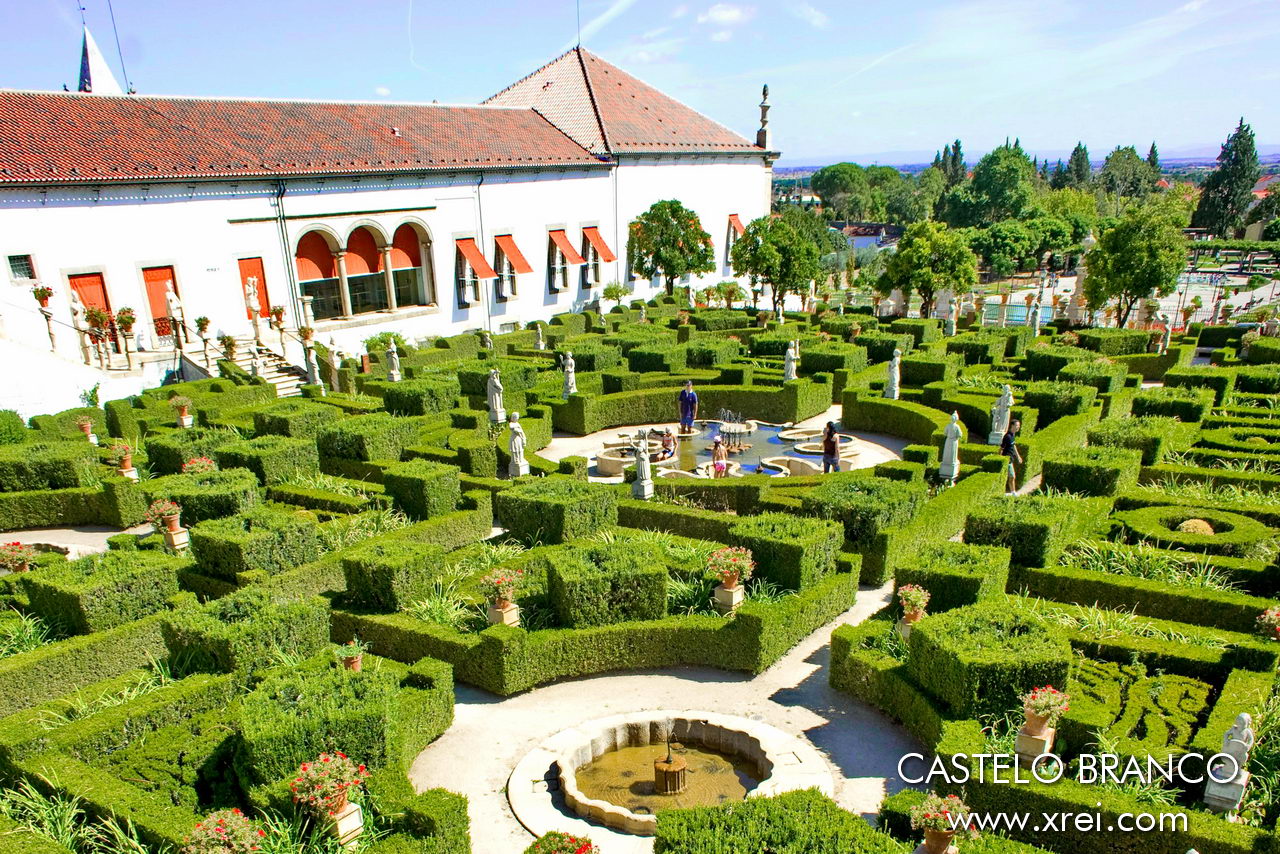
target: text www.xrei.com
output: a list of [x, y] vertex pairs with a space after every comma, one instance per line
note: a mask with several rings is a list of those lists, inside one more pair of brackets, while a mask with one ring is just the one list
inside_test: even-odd
[[1067, 832], [1185, 832], [1188, 826], [1186, 813], [1121, 813], [1111, 818], [1100, 813], [1078, 812], [1036, 813], [1027, 812], [997, 813], [974, 813], [950, 817], [952, 826], [957, 831], [969, 828], [980, 831], [1028, 831], [1040, 833]]

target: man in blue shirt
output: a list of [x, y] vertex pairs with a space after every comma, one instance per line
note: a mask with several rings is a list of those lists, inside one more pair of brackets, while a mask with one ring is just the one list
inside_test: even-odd
[[678, 399], [680, 414], [680, 433], [691, 433], [695, 431], [693, 425], [697, 415], [698, 401], [697, 393], [693, 391], [693, 381], [686, 381], [684, 388], [679, 394]]

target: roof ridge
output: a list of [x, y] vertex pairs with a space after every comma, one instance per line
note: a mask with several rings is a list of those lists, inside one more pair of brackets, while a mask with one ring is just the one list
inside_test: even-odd
[[514, 89], [521, 84], [558, 62], [572, 52], [581, 49], [580, 45], [567, 50], [548, 61], [533, 71], [520, 78], [482, 101], [481, 106]]
[[609, 154], [613, 153], [607, 129], [596, 98], [594, 87], [590, 74], [583, 56], [584, 49], [580, 44], [574, 48], [583, 77], [594, 115], [601, 134], [601, 138], [605, 151]]
[[168, 101], [187, 100], [197, 101], [296, 104], [430, 107], [452, 109], [529, 110], [526, 106], [479, 103], [369, 100], [355, 100], [265, 97], [229, 95], [190, 95], [156, 94], [108, 95], [69, 91], [9, 88], [0, 87], [0, 95], [28, 95], [64, 97], [102, 101], [142, 102], [148, 100]]

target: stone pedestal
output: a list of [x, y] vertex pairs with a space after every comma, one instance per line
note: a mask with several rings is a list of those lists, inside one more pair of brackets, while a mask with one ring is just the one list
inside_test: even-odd
[[189, 548], [189, 534], [188, 529], [180, 527], [177, 531], [171, 531], [166, 528], [163, 532], [164, 541], [167, 548], [173, 551], [181, 552]]
[[654, 492], [654, 482], [650, 479], [638, 480], [632, 483], [632, 497], [636, 499], [647, 500], [653, 496]]
[[500, 408], [498, 409], [490, 410], [489, 417], [490, 421], [496, 424], [501, 423], [505, 423], [507, 420], [506, 412], [504, 408]]
[[512, 479], [530, 474], [530, 467], [528, 461], [523, 459], [518, 461], [512, 460], [509, 465], [508, 474]]
[[388, 382], [400, 382], [402, 379], [401, 372], [398, 370], [390, 370], [388, 373]]
[[177, 416], [177, 423], [178, 427], [186, 429], [192, 428], [194, 424], [194, 416], [190, 414], [184, 415]]
[[661, 758], [654, 761], [655, 792], [664, 795], [673, 795], [683, 793], [687, 787], [686, 774], [688, 764], [682, 756], [670, 756], [666, 758]]
[[1042, 735], [1033, 735], [1021, 730], [1017, 734], [1015, 745], [1015, 751], [1020, 765], [1029, 766], [1040, 755], [1052, 752], [1056, 736], [1056, 728], [1047, 728]]
[[904, 642], [909, 639], [914, 623], [900, 618], [895, 625], [896, 630]]
[[740, 583], [731, 588], [727, 588], [722, 584], [715, 586], [713, 593], [713, 605], [717, 612], [724, 614], [736, 611], [745, 599], [745, 587]]
[[359, 804], [349, 802], [345, 808], [333, 817], [330, 832], [344, 847], [354, 848], [364, 827], [363, 811]]
[[139, 481], [140, 479], [139, 473], [135, 467], [131, 467], [127, 469], [119, 469], [118, 472], [124, 478], [134, 481]]
[[491, 625], [519, 626], [520, 622], [520, 607], [513, 602], [500, 609], [492, 604], [488, 607], [487, 614], [488, 620]]
[[1215, 782], [1211, 777], [1207, 779], [1204, 797], [1204, 803], [1213, 810], [1220, 812], [1230, 812], [1238, 809], [1241, 803], [1251, 776], [1248, 771], [1240, 771], [1235, 780], [1225, 783]]
[[96, 434], [91, 432], [87, 436], [89, 443], [96, 446], [100, 444], [100, 441]]

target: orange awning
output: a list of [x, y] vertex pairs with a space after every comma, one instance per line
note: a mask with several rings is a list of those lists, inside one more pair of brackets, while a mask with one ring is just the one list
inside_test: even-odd
[[478, 278], [483, 279], [497, 278], [497, 274], [487, 262], [473, 238], [463, 238], [455, 240], [457, 247]]
[[589, 226], [583, 228], [584, 234], [588, 240], [598, 253], [601, 261], [608, 263], [616, 260], [616, 256], [609, 247], [603, 237], [599, 232], [597, 227]]
[[729, 215], [729, 222], [734, 229], [738, 236], [742, 236], [745, 232], [745, 228], [740, 219], [738, 214], [734, 213]]
[[524, 274], [533, 272], [532, 268], [516, 245], [512, 236], [508, 235], [496, 235], [495, 241], [511, 264], [516, 274]]
[[573, 247], [569, 241], [564, 230], [551, 230], [548, 235], [552, 241], [561, 252], [569, 264], [584, 264], [584, 260]]

